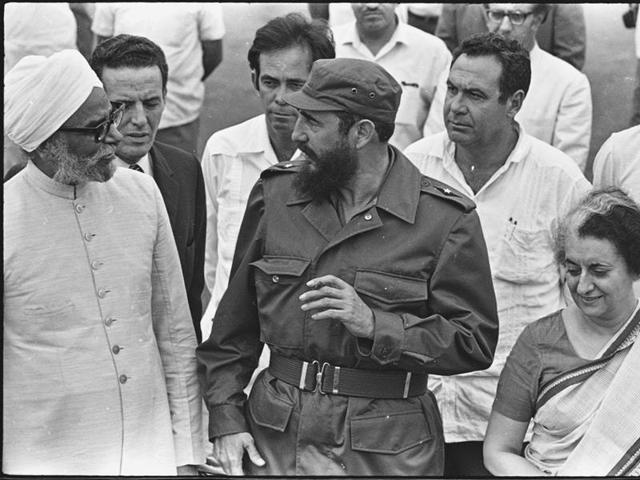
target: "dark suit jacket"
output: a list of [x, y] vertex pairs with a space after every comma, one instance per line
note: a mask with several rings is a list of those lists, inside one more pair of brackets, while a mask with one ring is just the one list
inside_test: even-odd
[[191, 313], [199, 344], [202, 340], [200, 325], [202, 311], [201, 296], [204, 285], [204, 260], [206, 217], [205, 188], [200, 163], [194, 155], [166, 144], [155, 142], [150, 151], [152, 161], [154, 178], [162, 195], [169, 217], [179, 255]]

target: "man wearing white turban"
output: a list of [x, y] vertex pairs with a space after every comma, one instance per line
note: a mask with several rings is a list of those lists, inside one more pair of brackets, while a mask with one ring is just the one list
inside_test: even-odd
[[122, 116], [122, 107], [110, 104], [98, 78], [78, 51], [65, 50], [48, 57], [26, 56], [5, 77], [5, 133], [29, 155], [27, 167], [4, 184], [4, 263], [3, 472], [12, 474], [53, 475], [168, 475], [193, 471], [189, 465], [203, 463], [201, 400], [195, 366], [195, 340], [177, 252], [162, 198], [152, 178], [112, 166], [115, 148], [122, 137], [116, 128]]

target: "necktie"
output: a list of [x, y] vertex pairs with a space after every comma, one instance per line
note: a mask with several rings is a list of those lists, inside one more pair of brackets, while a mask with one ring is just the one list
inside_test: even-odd
[[130, 164], [128, 168], [139, 172], [144, 173], [144, 170], [137, 164]]

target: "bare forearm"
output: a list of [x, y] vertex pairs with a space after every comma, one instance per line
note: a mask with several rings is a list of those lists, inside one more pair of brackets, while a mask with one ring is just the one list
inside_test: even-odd
[[500, 452], [489, 455], [485, 455], [485, 466], [493, 475], [500, 476], [533, 476], [535, 477], [544, 476], [550, 475], [540, 470], [525, 458], [515, 453], [504, 452]]

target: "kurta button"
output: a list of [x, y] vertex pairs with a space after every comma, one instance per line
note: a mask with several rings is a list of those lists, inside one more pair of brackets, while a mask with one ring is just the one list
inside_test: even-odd
[[125, 384], [127, 382], [128, 378], [126, 375], [120, 375], [119, 380], [119, 381], [121, 384]]
[[112, 347], [112, 351], [114, 354], [118, 354], [120, 352], [121, 348], [120, 346], [116, 345]]
[[84, 235], [84, 239], [89, 242], [90, 241], [91, 241], [94, 235], [95, 234], [85, 233]]
[[273, 275], [272, 278], [272, 282], [274, 283], [278, 283], [279, 281], [279, 276], [277, 275]]
[[364, 219], [367, 221], [370, 221], [372, 219], [372, 215], [369, 213], [368, 213], [364, 215]]

